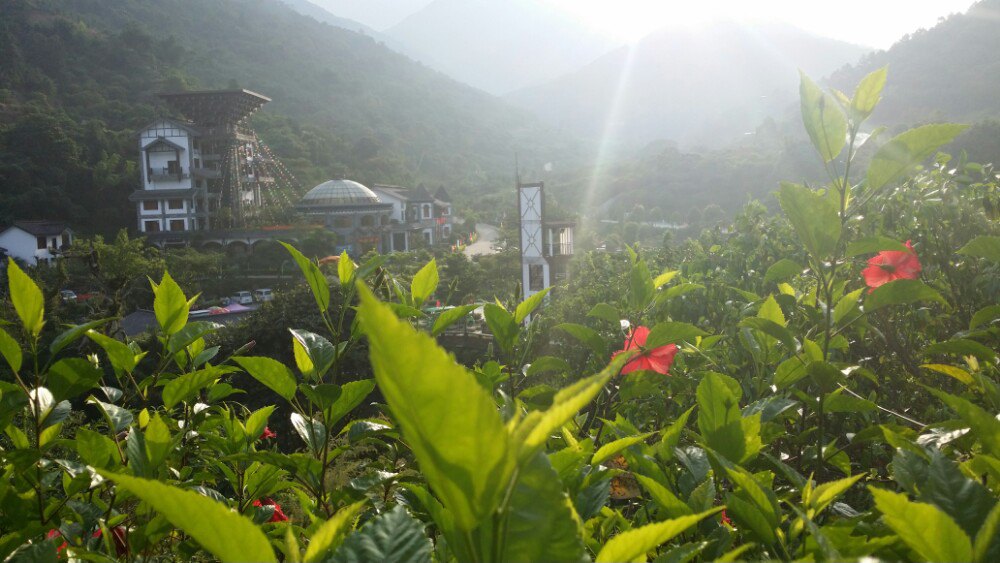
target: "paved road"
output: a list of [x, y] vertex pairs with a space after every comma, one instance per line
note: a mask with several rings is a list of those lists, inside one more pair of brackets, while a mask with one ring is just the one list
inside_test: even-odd
[[494, 254], [495, 252], [492, 246], [494, 242], [498, 237], [499, 231], [497, 227], [492, 225], [480, 223], [476, 225], [476, 229], [479, 234], [478, 240], [474, 243], [467, 246], [463, 252], [470, 257], [478, 255]]

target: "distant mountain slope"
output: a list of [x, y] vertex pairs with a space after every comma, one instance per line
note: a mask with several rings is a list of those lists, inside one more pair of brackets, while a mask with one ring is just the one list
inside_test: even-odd
[[585, 65], [614, 47], [615, 42], [589, 29], [541, 0], [436, 0], [385, 32], [408, 47], [408, 51], [420, 60], [460, 81], [495, 94], [500, 94], [537, 84]]
[[385, 45], [395, 51], [406, 54], [404, 46], [386, 35], [361, 22], [349, 18], [341, 17], [321, 6], [321, 0], [277, 0], [301, 14], [310, 17], [320, 22], [351, 31], [370, 37], [376, 41]]
[[764, 118], [781, 114], [797, 97], [798, 68], [814, 76], [824, 76], [840, 66], [856, 61], [868, 49], [817, 36], [784, 24], [742, 24], [730, 21], [717, 21], [698, 28], [670, 28], [648, 35], [632, 48], [622, 48], [604, 56], [576, 72], [542, 85], [510, 94], [506, 98], [565, 130], [591, 136], [603, 136], [610, 126], [614, 140], [639, 145], [657, 139], [669, 139], [692, 145], [718, 146], [747, 131], [752, 131]]
[[[376, 43], [371, 38], [316, 22], [273, 0], [0, 0], [0, 193], [0, 218], [46, 215], [108, 230], [132, 224], [126, 197], [136, 182], [134, 132], [161, 110], [155, 92], [190, 87], [207, 88], [246, 87], [274, 98], [255, 119], [255, 128], [306, 186], [324, 178], [345, 175], [363, 182], [449, 184], [449, 191], [456, 197], [509, 185], [514, 151], [546, 163], [575, 153], [572, 144], [553, 137], [528, 112], [511, 108], [491, 96], [455, 82]], [[98, 215], [104, 205], [115, 209]]]
[[985, 0], [973, 6], [966, 14], [952, 15], [931, 29], [918, 31], [898, 42], [886, 51], [880, 51], [864, 58], [859, 64], [842, 70], [832, 75], [829, 82], [834, 86], [843, 89], [852, 88], [860, 78], [872, 70], [889, 65], [889, 77], [883, 93], [883, 100], [872, 119], [891, 124], [947, 119], [967, 121], [1000, 116], [1000, 5], [1000, 0]]
[[416, 12], [431, 2], [433, 0], [313, 0], [315, 4], [336, 15], [361, 22], [377, 30], [382, 31], [398, 23], [408, 16]]

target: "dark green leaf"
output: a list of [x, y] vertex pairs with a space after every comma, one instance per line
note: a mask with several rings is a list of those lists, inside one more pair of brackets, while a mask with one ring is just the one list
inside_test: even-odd
[[987, 236], [983, 235], [977, 237], [957, 251], [958, 254], [984, 258], [1000, 265], [1000, 237], [996, 236]]
[[172, 380], [165, 385], [163, 389], [162, 396], [164, 406], [169, 409], [181, 402], [189, 399], [220, 377], [220, 371], [214, 368], [206, 368], [182, 375]]
[[947, 306], [947, 302], [941, 297], [939, 293], [919, 280], [899, 279], [885, 284], [874, 289], [867, 297], [864, 304], [865, 312], [871, 312], [891, 305], [904, 305], [922, 301], [932, 301]]
[[592, 329], [582, 325], [571, 323], [562, 323], [553, 328], [565, 332], [589, 348], [598, 356], [602, 358], [607, 357], [607, 348], [604, 341], [598, 333]]
[[290, 400], [296, 395], [296, 380], [294, 375], [288, 367], [278, 361], [265, 357], [236, 357], [232, 359], [255, 379], [285, 399]]
[[336, 349], [326, 338], [311, 332], [299, 329], [288, 329], [293, 337], [293, 350], [296, 363], [303, 376], [309, 379], [320, 380], [332, 366], [336, 359], [337, 353]]
[[837, 202], [832, 198], [823, 196], [804, 186], [783, 182], [778, 195], [780, 205], [793, 227], [799, 240], [815, 259], [824, 259], [834, 251], [841, 235], [841, 225]]
[[95, 387], [102, 377], [103, 373], [84, 358], [65, 358], [56, 362], [50, 367], [48, 379], [48, 386], [57, 401], [73, 398]]
[[617, 326], [622, 318], [621, 313], [614, 307], [606, 303], [598, 303], [588, 312], [587, 316], [605, 320]]
[[348, 536], [335, 552], [330, 560], [336, 563], [364, 563], [376, 561], [402, 561], [418, 563], [423, 562], [430, 563], [431, 559], [432, 544], [424, 533], [423, 526], [419, 521], [410, 516], [402, 505], [396, 505], [393, 509], [380, 515], [366, 525], [360, 530]]
[[648, 349], [654, 349], [669, 344], [677, 344], [685, 342], [689, 342], [693, 343], [697, 337], [706, 336], [708, 333], [690, 324], [682, 322], [668, 322], [657, 323], [650, 331], [644, 347]]
[[545, 455], [539, 451], [519, 470], [518, 479], [511, 496], [506, 538], [499, 539], [505, 548], [499, 560], [514, 561], [580, 561], [584, 555], [582, 533], [573, 515], [571, 501], [563, 489], [562, 483]]
[[792, 260], [786, 258], [780, 260], [769, 267], [765, 274], [764, 281], [769, 283], [786, 281], [800, 275], [803, 271], [803, 267], [799, 264]]
[[291, 255], [305, 277], [320, 311], [324, 312], [328, 310], [330, 305], [330, 291], [325, 277], [317, 264], [307, 258], [299, 251], [289, 244], [279, 241]]
[[956, 354], [962, 356], [974, 356], [981, 360], [992, 362], [996, 359], [997, 355], [993, 350], [986, 346], [972, 340], [964, 339], [956, 339], [933, 344], [927, 347], [924, 351], [924, 355], [943, 354]]

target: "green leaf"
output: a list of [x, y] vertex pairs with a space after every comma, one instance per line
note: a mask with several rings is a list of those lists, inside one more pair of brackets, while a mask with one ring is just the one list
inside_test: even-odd
[[792, 225], [799, 240], [815, 259], [823, 259], [832, 254], [841, 236], [841, 224], [838, 209], [838, 203], [832, 198], [823, 196], [804, 186], [783, 182], [780, 188], [778, 197], [781, 208]]
[[935, 389], [928, 390], [935, 395], [957, 413], [964, 422], [969, 425], [972, 431], [978, 438], [987, 452], [996, 457], [1000, 457], [1000, 421], [991, 414], [967, 400]]
[[598, 333], [592, 329], [583, 325], [572, 323], [562, 323], [553, 328], [565, 332], [589, 348], [599, 357], [602, 359], [607, 356], [607, 348], [604, 341]]
[[919, 280], [899, 279], [885, 284], [874, 289], [867, 297], [864, 304], [865, 312], [871, 312], [891, 305], [905, 305], [921, 301], [932, 301], [947, 306], [947, 302], [943, 299], [939, 293]]
[[246, 433], [249, 438], [254, 439], [260, 437], [267, 426], [270, 415], [272, 414], [276, 407], [272, 404], [255, 411], [248, 416], [245, 423]]
[[44, 297], [38, 286], [31, 277], [24, 273], [12, 258], [8, 258], [7, 275], [9, 284], [10, 298], [26, 332], [34, 337], [39, 335], [44, 324]]
[[829, 94], [825, 94], [808, 76], [800, 72], [800, 101], [803, 123], [813, 145], [819, 153], [824, 162], [830, 162], [840, 154], [846, 142], [847, 128], [847, 121], [835, 98]]
[[296, 363], [303, 376], [309, 379], [320, 380], [332, 366], [337, 356], [337, 351], [333, 344], [323, 337], [314, 333], [299, 329], [288, 329], [293, 338], [293, 350]]
[[543, 301], [548, 292], [550, 291], [551, 287], [549, 287], [535, 293], [518, 305], [515, 310], [514, 321], [519, 324], [523, 322]]
[[48, 379], [48, 387], [53, 394], [57, 401], [73, 398], [95, 387], [102, 377], [103, 373], [84, 358], [63, 358], [52, 365], [49, 370]]
[[963, 339], [955, 339], [933, 344], [927, 347], [924, 351], [924, 355], [941, 354], [955, 354], [963, 356], [974, 356], [981, 360], [992, 362], [997, 358], [997, 354], [990, 348], [973, 340]]
[[958, 367], [944, 364], [923, 364], [919, 367], [940, 373], [958, 380], [967, 385], [974, 385], [975, 381], [970, 373], [965, 370]]
[[354, 281], [356, 266], [345, 250], [343, 251], [338, 260], [338, 275], [341, 286], [345, 289], [349, 287]]
[[114, 442], [107, 437], [82, 427], [76, 429], [75, 439], [77, 452], [86, 463], [96, 468], [108, 468], [117, 461], [121, 461], [118, 457], [118, 450]]
[[758, 311], [757, 317], [771, 321], [783, 327], [785, 327], [787, 323], [782, 310], [775, 299], [773, 295], [769, 295]]
[[974, 537], [997, 502], [996, 497], [986, 487], [962, 473], [957, 463], [948, 458], [938, 450], [934, 450], [925, 478], [919, 485], [919, 500], [933, 504], [951, 517], [970, 537]]
[[67, 346], [79, 339], [82, 335], [95, 328], [103, 325], [112, 320], [112, 318], [104, 318], [77, 325], [72, 325], [67, 329], [58, 335], [50, 344], [50, 352], [53, 356], [59, 353]]
[[644, 346], [647, 349], [654, 349], [669, 344], [674, 344], [686, 342], [694, 342], [697, 337], [706, 336], [708, 333], [690, 324], [682, 322], [673, 322], [669, 321], [656, 324], [650, 331]]
[[376, 384], [374, 380], [366, 379], [346, 383], [341, 388], [341, 392], [339, 396], [327, 412], [327, 423], [332, 426], [334, 424], [353, 410], [373, 391]]
[[432, 335], [436, 336], [440, 334], [450, 326], [456, 322], [462, 320], [479, 306], [476, 304], [469, 304], [446, 310], [436, 318], [432, 328]]
[[355, 520], [366, 504], [366, 500], [362, 500], [342, 508], [316, 530], [311, 537], [303, 559], [304, 563], [312, 563], [320, 561], [332, 550], [339, 546], [348, 532], [353, 526]]
[[527, 371], [527, 375], [532, 376], [540, 373], [551, 372], [567, 373], [572, 369], [569, 363], [565, 360], [559, 357], [553, 356], [543, 356], [535, 358], [529, 366]]
[[708, 511], [647, 525], [623, 532], [614, 537], [605, 544], [598, 554], [596, 559], [597, 563], [608, 562], [623, 562], [644, 561], [647, 553], [680, 534], [706, 517], [720, 511], [722, 506]]
[[850, 314], [858, 309], [860, 296], [865, 289], [861, 288], [844, 295], [835, 305], [833, 313], [833, 320], [835, 324], [839, 324], [843, 320]]
[[767, 283], [787, 281], [803, 272], [803, 267], [795, 261], [785, 258], [776, 262], [768, 268], [765, 274], [764, 281]]
[[20, 344], [2, 328], [0, 328], [0, 353], [14, 372], [18, 372], [22, 366], [23, 357]]
[[734, 392], [732, 383], [736, 383], [736, 390], [740, 384], [727, 376], [708, 371], [699, 384], [696, 391], [698, 407], [698, 416], [697, 423], [702, 436], [708, 446], [733, 462], [740, 462], [746, 454], [746, 448], [739, 404], [740, 394]]
[[667, 428], [662, 430], [661, 439], [658, 446], [658, 451], [661, 458], [668, 460], [672, 458], [674, 454], [674, 449], [679, 443], [680, 437], [694, 408], [693, 406], [676, 418]]
[[580, 380], [560, 390], [554, 395], [551, 407], [544, 411], [532, 411], [523, 418], [512, 433], [512, 441], [518, 444], [518, 458], [523, 461], [543, 447], [551, 435], [559, 429], [594, 398], [627, 361], [628, 356], [623, 355], [614, 360], [600, 373]]
[[159, 284], [150, 280], [154, 295], [154, 312], [160, 328], [165, 334], [170, 335], [179, 331], [187, 324], [191, 303], [186, 297], [183, 291], [167, 272], [165, 272]]
[[704, 285], [693, 283], [681, 283], [663, 290], [657, 298], [657, 302], [666, 301], [693, 291], [704, 289]]
[[637, 311], [641, 311], [649, 304], [655, 293], [654, 283], [649, 270], [644, 260], [637, 260], [633, 265], [630, 272], [630, 279], [628, 297], [628, 304], [630, 310]]
[[288, 367], [278, 361], [265, 357], [234, 357], [233, 360], [255, 379], [285, 399], [290, 400], [296, 395], [296, 380], [294, 375]]
[[810, 494], [808, 499], [803, 498], [803, 504], [806, 504], [814, 510], [814, 514], [819, 514], [831, 503], [843, 494], [851, 487], [866, 475], [864, 472], [853, 476], [834, 481], [825, 483], [816, 487]]
[[92, 330], [88, 330], [87, 335], [92, 341], [96, 343], [105, 351], [112, 366], [117, 370], [130, 373], [134, 370], [138, 363], [145, 355], [145, 353], [138, 355], [125, 343]]
[[571, 500], [564, 490], [558, 475], [544, 454], [538, 451], [520, 470], [510, 501], [505, 538], [500, 539], [504, 550], [498, 560], [505, 561], [581, 561], [584, 556], [584, 547], [581, 530], [574, 517]]
[[157, 467], [161, 464], [168, 454], [171, 448], [171, 435], [169, 429], [157, 413], [150, 420], [145, 430], [144, 439], [146, 451], [146, 456], [150, 467]]
[[950, 142], [959, 134], [966, 129], [967, 125], [947, 124], [929, 124], [909, 130], [897, 136], [877, 150], [867, 171], [867, 190], [872, 191], [877, 190], [902, 175], [910, 168], [932, 155], [941, 147]]
[[393, 509], [381, 514], [358, 531], [350, 535], [334, 553], [330, 560], [334, 563], [364, 563], [376, 561], [402, 561], [418, 563], [431, 561], [432, 544], [424, 533], [423, 524], [409, 515], [403, 506], [397, 504]]
[[320, 452], [326, 443], [327, 439], [326, 429], [322, 423], [312, 418], [307, 418], [299, 413], [295, 412], [290, 414], [290, 420], [294, 429], [299, 435], [313, 453]]
[[591, 465], [598, 465], [609, 459], [621, 451], [633, 445], [643, 442], [656, 432], [650, 432], [643, 434], [621, 438], [605, 444], [601, 446], [593, 456], [591, 460]]
[[654, 501], [665, 509], [667, 514], [672, 518], [674, 518], [691, 515], [693, 512], [689, 506], [681, 500], [668, 489], [657, 481], [647, 476], [635, 473], [633, 474], [637, 481], [650, 495]]
[[[330, 292], [326, 278], [317, 264], [307, 258], [299, 251], [294, 247], [284, 242], [279, 241], [291, 255], [303, 274], [313, 294], [315, 300], [321, 313], [328, 310], [330, 305]], [[345, 256], [342, 256], [338, 264], [338, 268], [343, 264]], [[351, 261], [348, 257], [346, 261]]]
[[905, 494], [892, 492], [872, 487], [868, 487], [874, 498], [876, 507], [883, 515], [883, 521], [921, 558], [927, 561], [970, 561], [972, 557], [972, 547], [971, 540], [953, 520], [938, 508], [928, 504], [909, 501]]
[[655, 278], [653, 282], [655, 289], [658, 289], [665, 285], [674, 279], [680, 272], [675, 270], [673, 271], [667, 271], [662, 273]]
[[988, 561], [995, 561], [997, 556], [1000, 551], [1000, 542], [997, 541], [1000, 536], [1000, 501], [993, 506], [985, 521], [976, 534], [973, 546], [974, 560], [977, 563], [985, 563]]
[[848, 258], [865, 254], [874, 254], [883, 251], [894, 251], [911, 252], [909, 248], [904, 244], [892, 238], [881, 236], [874, 236], [857, 240], [849, 243], [845, 254]]
[[162, 398], [165, 407], [169, 409], [181, 402], [190, 398], [219, 378], [220, 374], [219, 370], [213, 367], [211, 367], [182, 375], [170, 381], [163, 387]]
[[996, 236], [987, 236], [983, 235], [975, 238], [956, 252], [959, 254], [983, 258], [985, 258], [995, 263], [1000, 264], [1000, 237]]
[[868, 118], [874, 110], [881, 98], [881, 93], [886, 81], [888, 67], [883, 67], [870, 73], [862, 79], [857, 88], [851, 101], [850, 107], [852, 112], [858, 121], [862, 121]]
[[617, 326], [622, 318], [622, 316], [618, 309], [607, 303], [597, 303], [587, 314], [587, 316], [602, 319], [614, 324]]
[[224, 562], [244, 562], [248, 561], [275, 562], [276, 558], [266, 535], [247, 518], [238, 514], [225, 505], [194, 492], [184, 490], [155, 481], [122, 475], [99, 470], [100, 474], [143, 501], [165, 517], [169, 522], [193, 538], [207, 551]]
[[749, 328], [757, 330], [778, 340], [787, 348], [789, 352], [795, 352], [798, 348], [795, 340], [790, 331], [783, 326], [771, 320], [758, 317], [748, 317], [743, 319], [739, 322], [738, 326], [742, 328]]
[[395, 317], [387, 307], [378, 302], [367, 288], [359, 284], [360, 305], [358, 311], [362, 329], [368, 337], [371, 362], [377, 383], [398, 424], [405, 442], [410, 446], [428, 483], [452, 514], [459, 529], [470, 530], [496, 509], [513, 472], [513, 456], [509, 437], [492, 398], [466, 369], [456, 363], [453, 357], [438, 346], [430, 336], [419, 332]]
[[1000, 318], [1000, 305], [992, 305], [983, 308], [976, 312], [971, 319], [969, 329], [973, 330], [985, 324], [990, 323]]
[[520, 331], [520, 326], [515, 320], [513, 316], [501, 306], [490, 303], [484, 306], [484, 318], [491, 332], [502, 350], [507, 353], [511, 352], [516, 344]]
[[420, 307], [435, 291], [439, 282], [439, 278], [436, 260], [433, 259], [422, 268], [414, 276], [411, 283], [411, 294], [414, 307]]

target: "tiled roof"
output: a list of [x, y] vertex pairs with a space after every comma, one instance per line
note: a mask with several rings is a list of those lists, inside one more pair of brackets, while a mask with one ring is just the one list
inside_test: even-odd
[[39, 220], [24, 220], [22, 221], [16, 221], [10, 226], [16, 227], [30, 234], [37, 236], [50, 236], [62, 234], [65, 230], [70, 230], [67, 224], [61, 221]]

